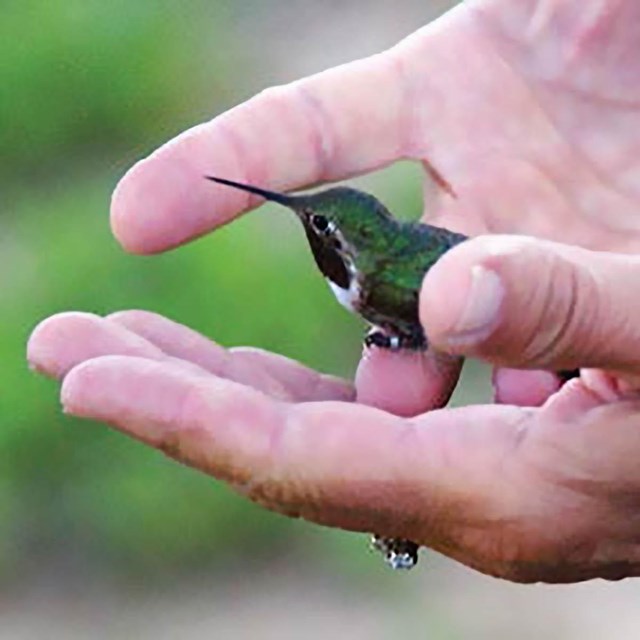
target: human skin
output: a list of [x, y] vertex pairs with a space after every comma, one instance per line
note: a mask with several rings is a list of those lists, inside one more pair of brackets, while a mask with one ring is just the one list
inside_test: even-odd
[[[64, 411], [103, 422], [227, 483], [266, 508], [334, 527], [413, 539], [484, 573], [516, 581], [572, 582], [594, 578], [618, 579], [640, 573], [640, 401], [637, 394], [640, 365], [640, 219], [640, 5], [634, 0], [481, 0], [466, 3], [382, 54], [271, 90], [179, 136], [131, 169], [118, 185], [112, 203], [112, 230], [125, 249], [143, 255], [167, 250], [229, 222], [261, 201], [202, 180], [204, 174], [219, 175], [283, 191], [348, 178], [406, 159], [419, 160], [440, 185], [439, 198], [425, 201], [425, 220], [478, 237], [451, 250], [426, 276], [420, 298], [420, 316], [430, 341], [438, 350], [482, 359], [495, 365], [496, 405], [438, 409], [456, 381], [457, 368], [433, 357], [366, 351], [354, 384], [316, 373], [280, 356], [249, 348], [227, 350], [175, 322], [144, 311], [124, 311], [105, 318], [71, 311], [42, 321], [29, 338], [28, 359], [37, 370], [61, 380]], [[550, 371], [581, 367], [581, 376], [562, 386]]]

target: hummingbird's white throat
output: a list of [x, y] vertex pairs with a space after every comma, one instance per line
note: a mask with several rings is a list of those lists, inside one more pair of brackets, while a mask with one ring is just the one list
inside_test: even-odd
[[358, 302], [360, 298], [361, 291], [355, 267], [351, 261], [344, 256], [342, 257], [349, 274], [349, 287], [345, 289], [339, 286], [328, 278], [327, 281], [339, 303], [344, 307], [353, 313], [357, 313]]
[[356, 280], [352, 279], [349, 289], [344, 289], [327, 279], [327, 281], [333, 292], [340, 304], [350, 311], [356, 313], [356, 304], [359, 298], [359, 287]]

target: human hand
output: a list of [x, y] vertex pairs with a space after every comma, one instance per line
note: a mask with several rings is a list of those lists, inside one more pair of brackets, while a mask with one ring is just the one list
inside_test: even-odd
[[[639, 574], [637, 506], [640, 483], [637, 461], [640, 450], [637, 397], [595, 371], [567, 384], [540, 409], [496, 405], [432, 411], [415, 418], [400, 418], [375, 408], [354, 404], [351, 384], [314, 373], [279, 356], [249, 349], [225, 350], [188, 329], [148, 312], [130, 311], [104, 318], [71, 312], [47, 319], [32, 333], [28, 359], [38, 370], [63, 380], [61, 397], [66, 413], [103, 421], [187, 464], [224, 481], [250, 499], [270, 509], [326, 525], [410, 539], [433, 548], [483, 572], [516, 581], [570, 582], [595, 577], [616, 578]], [[591, 356], [630, 362], [628, 332], [609, 340], [593, 340]], [[495, 272], [517, 273], [518, 265], [508, 265], [515, 253], [501, 261], [488, 254]], [[608, 299], [578, 296], [578, 310], [594, 305], [606, 314]], [[572, 326], [561, 346], [570, 353], [571, 338], [581, 339], [585, 324]], [[554, 347], [542, 364], [562, 363], [567, 351]], [[509, 349], [518, 333], [506, 318], [503, 327]], [[622, 287], [612, 316], [628, 318], [635, 308], [620, 316], [625, 292]], [[546, 318], [544, 305], [535, 305], [531, 328]], [[509, 303], [523, 304], [516, 287]], [[545, 277], [546, 293], [553, 281]], [[570, 262], [557, 261], [568, 271]], [[575, 268], [576, 279], [585, 275]]]
[[[439, 203], [427, 195], [424, 220], [470, 234], [515, 233], [544, 237], [600, 250], [635, 252], [640, 244], [639, 190], [635, 181], [640, 150], [640, 64], [636, 55], [633, 27], [639, 18], [640, 8], [631, 0], [609, 7], [593, 0], [585, 3], [488, 0], [466, 3], [385, 53], [278, 88], [271, 89], [207, 123], [188, 131], [134, 167], [119, 185], [113, 199], [112, 228], [123, 245], [132, 252], [151, 253], [168, 249], [230, 221], [258, 201], [201, 179], [204, 174], [221, 175], [280, 191], [362, 174], [404, 158], [419, 160], [441, 185]], [[441, 405], [455, 384], [456, 372], [448, 368], [440, 372], [432, 359], [399, 357], [372, 350], [365, 354], [357, 375], [358, 400], [405, 416]], [[534, 374], [525, 379], [531, 392], [516, 400], [538, 405], [557, 385], [551, 377]], [[495, 380], [507, 380], [498, 395], [510, 402], [510, 377], [501, 373]]]
[[[633, 290], [619, 288], [620, 274], [634, 275], [635, 260], [533, 241], [496, 247], [490, 238], [480, 238], [454, 249], [428, 274], [422, 294], [422, 317], [431, 342], [445, 350], [480, 356], [501, 365], [550, 369], [592, 365], [617, 373], [589, 372], [551, 396], [541, 409], [495, 406], [436, 411], [408, 420], [352, 402], [348, 385], [323, 379], [290, 363], [273, 373], [270, 354], [251, 355], [254, 380], [228, 370], [229, 356], [211, 344], [219, 360], [206, 365], [179, 349], [187, 330], [140, 312], [103, 320], [74, 314], [54, 317], [38, 328], [30, 341], [29, 359], [44, 372], [65, 378], [62, 394], [68, 412], [105, 421], [229, 483], [267, 507], [333, 526], [412, 538], [488, 573], [519, 580], [572, 581], [596, 576], [615, 577], [637, 573], [635, 526], [635, 438], [634, 358]], [[252, 101], [186, 133], [138, 165], [124, 178], [113, 199], [113, 230], [127, 249], [147, 254], [172, 247], [228, 221], [255, 202], [201, 180], [202, 174], [213, 173], [282, 190], [359, 174], [403, 158], [419, 159], [443, 187], [438, 209], [428, 211], [428, 221], [472, 234], [518, 231], [600, 250], [633, 252], [638, 241], [633, 159], [638, 141], [633, 60], [619, 66], [632, 42], [625, 30], [639, 10], [629, 1], [604, 14], [568, 4], [471, 2], [382, 55], [261, 94]], [[358, 400], [397, 414], [412, 415], [436, 406], [449, 391], [456, 375], [428, 356], [421, 360], [373, 351], [364, 358], [357, 377]], [[464, 330], [462, 340], [450, 339], [476, 266], [495, 274], [484, 298], [493, 314], [480, 334]], [[535, 405], [557, 390], [539, 373], [517, 374], [500, 368], [495, 375], [500, 399]], [[548, 269], [534, 281], [530, 276], [541, 265]], [[82, 335], [76, 323], [88, 322]], [[521, 390], [536, 384], [535, 394]]]

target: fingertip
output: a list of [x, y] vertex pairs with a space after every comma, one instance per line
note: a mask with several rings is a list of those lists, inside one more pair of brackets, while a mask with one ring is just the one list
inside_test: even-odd
[[[49, 317], [39, 322], [32, 331], [26, 346], [26, 357], [30, 368], [45, 375], [58, 378], [65, 374], [69, 367], [68, 363], [73, 360], [73, 350], [76, 343], [75, 337], [86, 326], [100, 321], [100, 317], [94, 314], [82, 312], [62, 312]], [[63, 343], [69, 345], [61, 355], [59, 347]]]
[[84, 361], [111, 354], [139, 356], [150, 358], [162, 358], [163, 354], [161, 350], [140, 336], [95, 314], [79, 312], [63, 312], [50, 317], [40, 323], [34, 330], [27, 344], [27, 358], [31, 367], [41, 373], [59, 379], [63, 377], [74, 367]]
[[[538, 254], [535, 239], [522, 236], [487, 235], [474, 238], [460, 244], [444, 254], [426, 274], [421, 289], [419, 310], [421, 322], [431, 343], [444, 352], [484, 357], [493, 356], [503, 342], [504, 324], [515, 325], [512, 330], [525, 327], [530, 318], [522, 316], [528, 309], [514, 309], [514, 298], [523, 297], [521, 289], [515, 290], [518, 295], [514, 297], [513, 276], [514, 264], [520, 265], [523, 254], [531, 263]], [[525, 282], [533, 292], [536, 283], [534, 279]], [[515, 321], [511, 316], [516, 312], [520, 315]]]
[[153, 254], [177, 246], [191, 238], [200, 236], [208, 231], [229, 221], [246, 203], [241, 196], [214, 184], [204, 178], [205, 174], [216, 173], [216, 167], [224, 161], [224, 169], [219, 170], [226, 175], [236, 175], [239, 169], [220, 138], [221, 124], [215, 129], [213, 123], [205, 123], [192, 128], [165, 144], [149, 156], [137, 162], [118, 183], [112, 196], [110, 220], [113, 234], [127, 251], [137, 254]]
[[495, 369], [493, 376], [494, 397], [496, 404], [514, 405], [524, 407], [538, 407], [543, 405], [549, 397], [561, 388], [563, 382], [553, 372], [538, 370], [524, 370], [505, 368]]
[[450, 330], [462, 313], [470, 284], [471, 259], [464, 251], [460, 251], [458, 247], [454, 247], [442, 256], [427, 272], [423, 281], [419, 301], [419, 316], [430, 343], [439, 347], [449, 348], [447, 337]]
[[110, 221], [113, 234], [126, 251], [136, 254], [152, 254], [179, 244], [186, 236], [204, 232], [206, 227], [201, 212], [206, 210], [202, 201], [202, 189], [196, 185], [196, 176], [178, 157], [169, 162], [165, 158], [153, 156], [137, 163], [119, 182], [112, 196]]
[[456, 359], [437, 357], [430, 353], [408, 352], [396, 353], [382, 349], [373, 348], [365, 350], [357, 370], [355, 382], [357, 391], [356, 402], [378, 408], [398, 416], [411, 417], [445, 405], [453, 392], [461, 369], [461, 361]]
[[83, 404], [81, 400], [86, 393], [95, 383], [95, 375], [96, 367], [100, 368], [101, 364], [99, 361], [112, 356], [104, 356], [104, 357], [82, 362], [71, 369], [62, 381], [60, 389], [60, 400], [64, 413], [77, 416], [82, 418], [82, 413]]

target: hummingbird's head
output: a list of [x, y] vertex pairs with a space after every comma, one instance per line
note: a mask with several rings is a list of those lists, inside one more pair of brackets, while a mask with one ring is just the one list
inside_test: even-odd
[[317, 266], [328, 279], [342, 289], [349, 289], [359, 254], [374, 254], [382, 241], [393, 232], [391, 227], [397, 223], [381, 202], [371, 195], [352, 188], [337, 187], [307, 195], [291, 195], [270, 191], [224, 179], [207, 176], [212, 181], [254, 194], [292, 209], [303, 224]]

